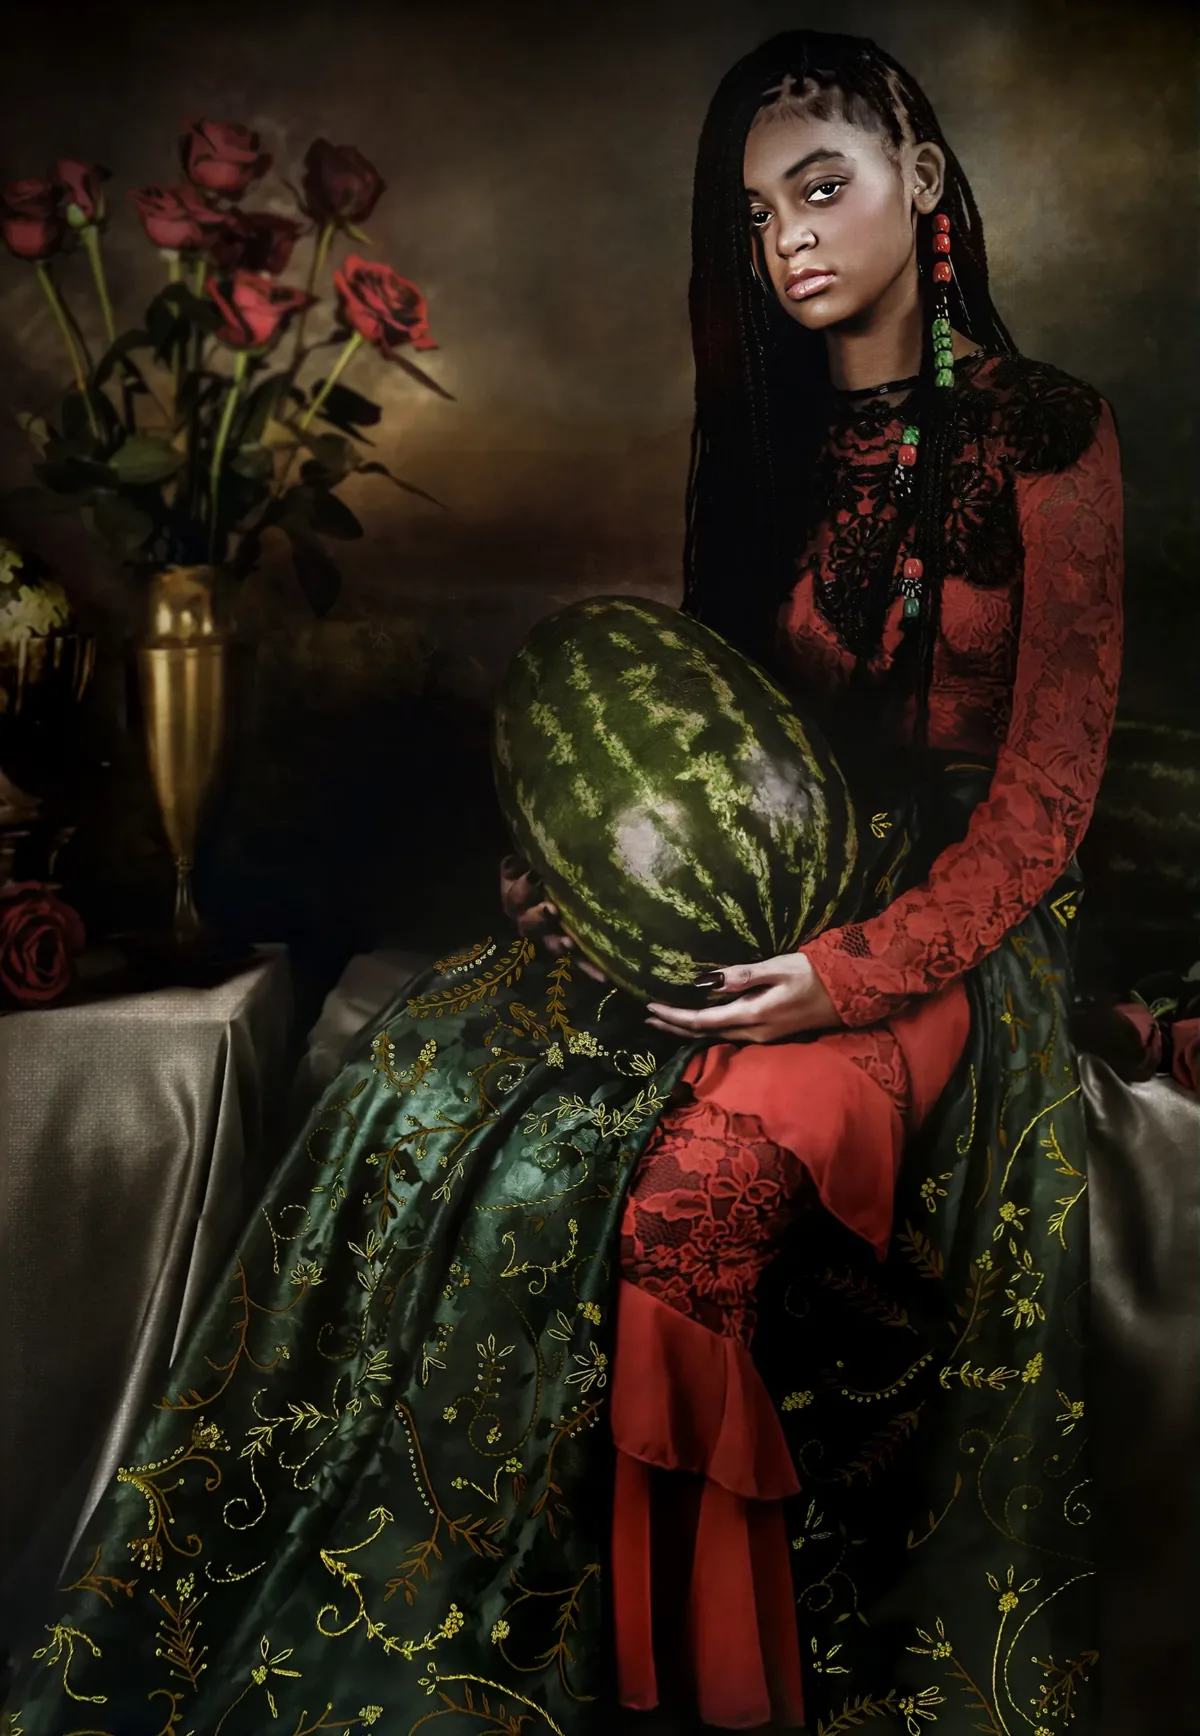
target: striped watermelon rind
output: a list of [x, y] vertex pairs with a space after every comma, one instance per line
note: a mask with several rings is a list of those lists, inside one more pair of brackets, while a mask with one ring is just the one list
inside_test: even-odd
[[662, 996], [684, 1002], [696, 971], [784, 954], [827, 927], [845, 892], [857, 859], [857, 833], [845, 781], [826, 744], [761, 670], [708, 628], [657, 601], [617, 596], [575, 603], [540, 621], [513, 659], [494, 707], [493, 762], [499, 800], [518, 848], [544, 879], [567, 930], [618, 985], [646, 999]]

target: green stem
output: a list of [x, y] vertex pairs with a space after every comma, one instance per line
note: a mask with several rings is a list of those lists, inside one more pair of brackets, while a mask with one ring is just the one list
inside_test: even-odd
[[[182, 383], [183, 363], [183, 345], [177, 342], [172, 349], [171, 363], [172, 377], [171, 410], [171, 422], [173, 427], [178, 427], [178, 406]], [[168, 271], [168, 283], [173, 285], [182, 282], [182, 270], [180, 254], [177, 250], [166, 251]]]
[[[312, 296], [325, 263], [336, 228], [334, 224], [327, 224], [322, 227], [315, 246], [305, 287], [308, 295]], [[292, 359], [291, 372], [293, 381], [303, 359], [303, 339], [309, 308], [301, 309], [297, 324]]]
[[208, 265], [203, 255], [198, 255], [194, 263], [193, 272], [193, 277], [191, 285], [192, 293], [198, 297], [203, 296], [207, 275]]
[[65, 306], [44, 263], [38, 262], [35, 267], [37, 276], [58, 324], [69, 356], [79, 393], [83, 401], [93, 437], [99, 442], [100, 432], [88, 391], [82, 359], [74, 338]]
[[361, 332], [352, 332], [319, 392], [302, 416], [298, 424], [299, 431], [306, 431], [313, 418], [323, 405], [332, 389], [337, 382], [351, 358], [364, 341]]
[[249, 351], [237, 351], [233, 377], [223, 410], [214, 445], [210, 473], [211, 517], [210, 524], [209, 555], [210, 564], [216, 557], [216, 542], [218, 525], [220, 476], [226, 447], [235, 409], [239, 398], [249, 361]]
[[89, 224], [82, 231], [84, 245], [92, 272], [100, 304], [108, 341], [111, 346], [116, 340], [116, 332], [113, 311], [107, 285], [102, 255], [99, 228], [94, 224]]

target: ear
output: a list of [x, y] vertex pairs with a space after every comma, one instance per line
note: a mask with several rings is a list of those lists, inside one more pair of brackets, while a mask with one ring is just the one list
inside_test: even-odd
[[909, 184], [913, 187], [913, 206], [918, 213], [928, 214], [934, 211], [941, 197], [944, 188], [946, 160], [941, 146], [930, 140], [911, 147]]

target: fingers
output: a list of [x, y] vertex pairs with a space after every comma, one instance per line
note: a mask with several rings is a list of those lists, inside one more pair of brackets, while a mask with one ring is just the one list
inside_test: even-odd
[[783, 980], [782, 960], [769, 960], [747, 964], [726, 966], [719, 969], [703, 970], [694, 978], [694, 987], [708, 989], [712, 995], [736, 995], [760, 989]]
[[582, 973], [598, 983], [607, 985], [611, 980], [602, 969], [581, 955], [576, 955], [576, 965]]
[[761, 1044], [775, 1040], [770, 1032], [737, 1026], [713, 1032], [699, 1033], [656, 1018], [648, 1018], [645, 1023], [650, 1028], [684, 1041], [695, 1041], [701, 1034], [717, 1041], [745, 1044]]
[[769, 1009], [764, 995], [757, 993], [704, 1009], [694, 1010], [667, 1006], [661, 1003], [649, 1003], [647, 1010], [653, 1018], [667, 1021], [672, 1027], [693, 1035], [707, 1035], [722, 1033], [735, 1026], [753, 1030], [761, 1027], [763, 1016]]

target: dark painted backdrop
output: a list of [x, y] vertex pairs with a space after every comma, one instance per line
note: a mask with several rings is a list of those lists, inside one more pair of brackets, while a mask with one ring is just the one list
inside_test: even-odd
[[[0, 77], [0, 176], [39, 174], [57, 154], [97, 159], [112, 167], [115, 211], [106, 252], [116, 301], [128, 324], [163, 280], [124, 191], [179, 176], [173, 141], [185, 116], [240, 120], [259, 128], [278, 165], [253, 204], [286, 209], [277, 174], [294, 179], [314, 135], [360, 146], [390, 185], [369, 227], [378, 253], [425, 289], [440, 350], [422, 359], [455, 398], [446, 403], [367, 357], [348, 380], [384, 404], [383, 459], [446, 504], [443, 511], [364, 479], [346, 491], [368, 534], [344, 552], [348, 582], [334, 614], [319, 626], [307, 618], [281, 549], [272, 549], [242, 597], [247, 636], [262, 638], [202, 879], [211, 907], [255, 936], [280, 935], [335, 961], [356, 945], [450, 945], [493, 919], [494, 858], [501, 842], [488, 791], [485, 708], [499, 669], [529, 623], [562, 598], [621, 587], [677, 601], [691, 378], [686, 311], [690, 185], [695, 141], [710, 92], [731, 61], [772, 31], [802, 23], [873, 34], [921, 78], [971, 178], [986, 220], [997, 299], [1023, 349], [1091, 380], [1115, 405], [1126, 463], [1129, 561], [1126, 710], [1159, 721], [1200, 723], [1194, 674], [1200, 617], [1196, 556], [1197, 244], [1196, 38], [1188, 7], [1086, 0], [800, 4], [613, 2], [603, 6], [291, 0], [291, 4], [114, 0], [74, 20], [58, 7], [8, 0]], [[108, 765], [93, 778], [96, 815], [72, 848], [99, 923], [151, 906], [167, 887], [134, 735], [122, 730], [120, 660], [110, 652], [92, 702]], [[30, 272], [0, 259], [0, 405], [44, 409], [63, 379], [56, 333]], [[60, 526], [46, 547], [79, 601], [115, 637], [134, 617], [120, 580]], [[0, 487], [26, 480], [27, 450], [9, 415], [0, 419]], [[77, 306], [90, 306], [80, 261]]]

